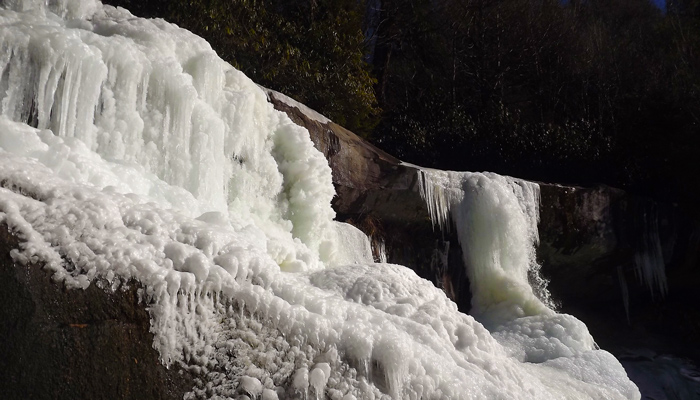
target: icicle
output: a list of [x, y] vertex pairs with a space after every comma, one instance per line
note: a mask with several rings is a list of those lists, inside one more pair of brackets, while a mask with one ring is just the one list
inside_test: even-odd
[[450, 200], [445, 188], [437, 183], [434, 176], [430, 174], [429, 170], [420, 169], [418, 172], [418, 179], [419, 189], [421, 196], [425, 202], [428, 209], [433, 228], [438, 226], [441, 232], [450, 232]]
[[309, 383], [312, 388], [315, 395], [315, 400], [321, 400], [325, 398], [324, 393], [324, 389], [327, 383], [330, 376], [331, 369], [329, 363], [317, 363], [314, 367], [309, 374]]
[[379, 239], [372, 239], [372, 253], [376, 262], [387, 263], [387, 259], [386, 248], [385, 242], [383, 238]]
[[430, 266], [432, 271], [436, 271], [441, 274], [445, 272], [448, 267], [448, 259], [450, 247], [450, 242], [444, 240], [442, 249], [439, 247], [440, 241], [436, 239], [435, 247], [431, 256], [431, 264]]
[[668, 289], [665, 270], [665, 262], [663, 256], [659, 234], [658, 223], [658, 215], [656, 209], [653, 205], [645, 205], [642, 216], [642, 224], [641, 235], [635, 256], [635, 274], [640, 282], [647, 287], [652, 297], [657, 293], [664, 297], [667, 293]]
[[309, 373], [307, 368], [303, 367], [298, 369], [294, 375], [292, 381], [292, 385], [295, 390], [301, 395], [304, 400], [308, 399], [309, 385]]
[[618, 280], [620, 284], [621, 292], [623, 300], [623, 303], [625, 311], [628, 324], [630, 323], [629, 302], [629, 292], [627, 282], [622, 269], [622, 265], [618, 265], [617, 268]]

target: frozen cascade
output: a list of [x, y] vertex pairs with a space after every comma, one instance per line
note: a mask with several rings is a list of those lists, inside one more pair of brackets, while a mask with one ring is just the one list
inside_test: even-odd
[[[267, 104], [265, 92], [234, 68], [220, 60], [204, 40], [162, 20], [144, 20], [95, 0], [4, 0], [0, 9], [0, 221], [24, 241], [12, 255], [17, 262], [42, 262], [58, 282], [75, 289], [95, 285], [112, 291], [134, 279], [150, 312], [154, 344], [164, 364], [186, 367], [201, 378], [187, 398], [244, 398], [416, 399], [425, 398], [482, 399], [639, 399], [640, 395], [614, 356], [596, 348], [584, 325], [572, 317], [556, 314], [534, 295], [526, 279], [532, 254], [529, 245], [536, 237], [536, 209], [514, 199], [535, 199], [535, 188], [498, 175], [473, 174], [463, 180], [473, 195], [458, 197], [451, 173], [430, 173], [431, 196], [441, 199], [434, 214], [446, 221], [449, 206], [474, 271], [478, 317], [491, 331], [471, 316], [462, 314], [443, 292], [402, 266], [373, 262], [368, 240], [350, 227], [333, 222], [331, 171], [321, 153], [315, 150], [307, 132]], [[452, 204], [458, 201], [470, 202], [465, 212]]]
[[473, 293], [473, 313], [483, 319], [508, 319], [547, 312], [554, 308], [546, 286], [546, 282], [539, 274], [539, 266], [536, 260], [535, 247], [539, 239], [538, 231], [539, 215], [539, 186], [535, 183], [490, 173], [457, 172], [421, 169], [419, 175], [421, 193], [436, 225], [448, 230], [452, 220], [456, 227]]

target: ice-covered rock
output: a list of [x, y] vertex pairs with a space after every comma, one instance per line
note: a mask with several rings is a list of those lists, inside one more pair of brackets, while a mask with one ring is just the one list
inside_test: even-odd
[[337, 398], [391, 398], [638, 399], [639, 393], [612, 355], [596, 348], [584, 325], [569, 316], [556, 314], [528, 283], [536, 236], [536, 186], [496, 175], [437, 173], [430, 185], [452, 194], [449, 205], [468, 262], [477, 318], [461, 313], [444, 292], [403, 266], [371, 262], [366, 239], [334, 222], [332, 171], [305, 131], [268, 103], [266, 93], [237, 70], [220, 60], [205, 41], [162, 20], [145, 20], [93, 0], [42, 1], [4, 1], [0, 19], [0, 219], [23, 243], [11, 253], [14, 261], [26, 265], [44, 264], [58, 285], [85, 290], [100, 285], [109, 291], [134, 281], [143, 289], [137, 293], [149, 310], [153, 343], [164, 365], [183, 369], [198, 378], [188, 398], [309, 396]]

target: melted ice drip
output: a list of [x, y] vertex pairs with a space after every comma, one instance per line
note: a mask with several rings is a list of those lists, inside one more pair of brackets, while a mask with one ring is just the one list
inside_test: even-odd
[[[639, 399], [639, 393], [612, 355], [596, 349], [582, 323], [551, 311], [526, 288], [528, 268], [509, 262], [533, 256], [526, 246], [509, 250], [498, 247], [507, 241], [526, 244], [536, 236], [535, 209], [503, 196], [504, 212], [487, 195], [470, 199], [477, 212], [452, 213], [455, 221], [474, 221], [485, 229], [485, 238], [463, 237], [475, 240], [470, 257], [480, 263], [480, 314], [499, 326], [491, 332], [470, 316], [460, 313], [443, 292], [405, 267], [371, 263], [369, 240], [353, 228], [333, 222], [331, 173], [321, 153], [315, 150], [307, 133], [266, 102], [265, 93], [241, 73], [220, 60], [205, 41], [164, 21], [137, 19], [126, 11], [88, 0], [39, 1], [4, 0], [0, 13], [0, 222], [24, 240], [13, 256], [17, 262], [42, 262], [58, 282], [80, 289], [95, 284], [110, 291], [135, 280], [150, 311], [154, 344], [164, 364], [187, 368], [202, 378], [189, 397], [376, 399], [380, 398]], [[508, 178], [475, 174], [468, 181], [491, 192], [530, 198], [536, 194], [528, 185], [508, 184]], [[483, 245], [497, 258], [493, 268], [476, 250]], [[483, 212], [500, 216], [498, 230], [484, 219]], [[452, 186], [442, 185], [434, 196], [451, 196]], [[442, 202], [435, 216], [448, 216]]]

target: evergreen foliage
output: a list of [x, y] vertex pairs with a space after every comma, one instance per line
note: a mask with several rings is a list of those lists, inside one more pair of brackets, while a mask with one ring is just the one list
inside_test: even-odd
[[646, 0], [431, 0], [411, 0], [404, 2], [384, 0], [374, 52], [377, 93], [384, 114], [375, 134], [380, 146], [408, 161], [447, 169], [470, 170], [489, 170], [537, 180], [587, 183], [602, 182], [673, 199], [700, 200], [688, 194], [687, 182], [697, 182], [698, 167], [693, 157], [700, 152], [700, 9], [698, 0], [677, 0], [666, 14]]

